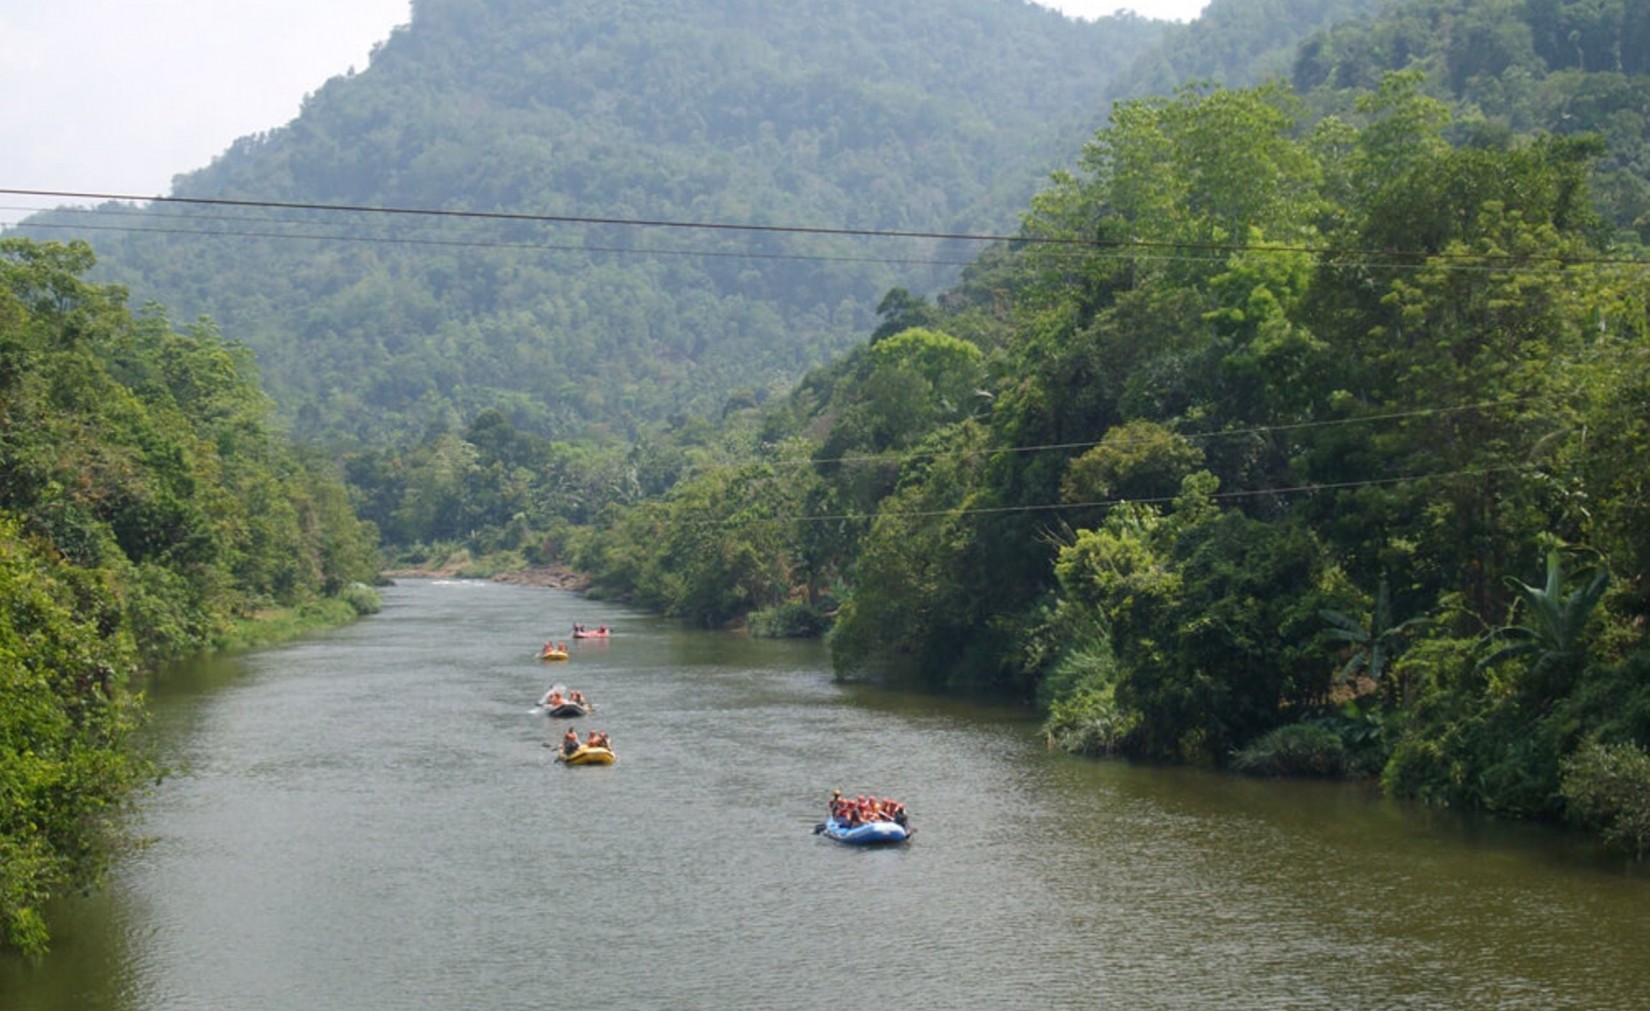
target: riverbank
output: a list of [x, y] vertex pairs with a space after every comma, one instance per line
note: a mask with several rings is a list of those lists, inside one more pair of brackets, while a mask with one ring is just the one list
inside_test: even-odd
[[379, 574], [385, 579], [410, 578], [480, 579], [517, 585], [558, 589], [573, 592], [582, 592], [588, 588], [591, 582], [588, 576], [561, 565], [531, 566], [519, 569], [483, 574], [476, 572], [472, 566], [454, 565], [385, 570]]
[[271, 646], [299, 638], [317, 630], [343, 625], [364, 616], [377, 613], [382, 605], [376, 589], [356, 582], [335, 597], [321, 598], [292, 607], [266, 609], [238, 619], [212, 639], [211, 650], [217, 652], [234, 652]]
[[276, 645], [291, 641], [320, 630], [345, 625], [359, 618], [362, 612], [350, 603], [340, 598], [325, 598], [297, 608], [269, 609], [236, 621], [231, 627], [214, 638], [211, 645], [214, 652], [237, 652]]

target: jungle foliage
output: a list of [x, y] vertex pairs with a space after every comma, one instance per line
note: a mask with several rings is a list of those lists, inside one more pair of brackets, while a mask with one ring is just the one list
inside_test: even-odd
[[[885, 290], [866, 342], [799, 380], [723, 387], [713, 420], [682, 412], [639, 431], [631, 446], [553, 440], [508, 406], [431, 426], [421, 444], [357, 455], [350, 473], [367, 512], [398, 539], [569, 562], [594, 576], [594, 589], [712, 626], [742, 621], [776, 635], [828, 629], [840, 673], [1023, 698], [1049, 708], [1051, 738], [1077, 750], [1236, 765], [1256, 771], [1377, 772], [1394, 794], [1528, 817], [1633, 825], [1634, 812], [1598, 813], [1650, 735], [1640, 685], [1648, 542], [1640, 459], [1646, 444], [1644, 68], [1635, 63], [1638, 0], [1615, 5], [1411, 4], [1340, 22], [1295, 49], [1290, 79], [1243, 90], [1210, 83], [1120, 103], [1074, 164], [1031, 198], [1017, 239], [984, 250], [936, 300], [898, 284]], [[1160, 72], [1139, 64], [1120, 90]], [[1241, 23], [1235, 2], [1211, 10]]]
[[[1343, 115], [1314, 119], [1289, 86], [1183, 88], [1175, 96], [1120, 103], [1075, 166], [1032, 200], [1019, 239], [983, 256], [936, 302], [893, 291], [871, 341], [778, 399], [729, 417], [718, 440], [730, 459], [696, 461], [665, 495], [606, 512], [569, 538], [570, 556], [606, 590], [705, 620], [807, 604], [835, 614], [829, 637], [838, 673], [944, 689], [997, 692], [1047, 706], [1051, 740], [1071, 750], [1223, 765], [1266, 774], [1377, 774], [1392, 794], [1520, 817], [1575, 820], [1630, 850], [1643, 850], [1643, 752], [1650, 739], [1646, 665], [1647, 576], [1637, 458], [1650, 431], [1643, 393], [1650, 340], [1645, 264], [1613, 243], [1588, 187], [1607, 145], [1597, 137], [1543, 135], [1454, 143], [1455, 121], [1415, 71], [1388, 75]], [[741, 559], [709, 581], [682, 580], [684, 567]]]
[[169, 658], [211, 647], [240, 619], [270, 608], [301, 608], [325, 598], [351, 594], [369, 606], [353, 586], [376, 577], [376, 533], [357, 519], [334, 464], [291, 447], [269, 424], [270, 406], [243, 347], [225, 339], [205, 320], [178, 330], [154, 304], [132, 313], [122, 289], [87, 281], [95, 259], [89, 246], [0, 239], [0, 943], [31, 953], [45, 949], [49, 935], [41, 912], [45, 900], [94, 881], [119, 839], [117, 812], [151, 770], [130, 741], [141, 712], [132, 676]]
[[1621, 231], [1616, 241], [1650, 244], [1650, 0], [1482, 0], [1466, 4], [1452, 0], [1410, 0], [1360, 17], [1343, 19], [1309, 37], [1297, 51], [1287, 77], [1318, 111], [1341, 107], [1356, 94], [1377, 90], [1384, 75], [1397, 69], [1424, 72], [1430, 94], [1450, 102], [1456, 113], [1452, 134], [1460, 143], [1497, 144], [1512, 136], [1538, 132], [1560, 137], [1596, 135], [1605, 147], [1589, 168], [1591, 194], [1608, 225]]

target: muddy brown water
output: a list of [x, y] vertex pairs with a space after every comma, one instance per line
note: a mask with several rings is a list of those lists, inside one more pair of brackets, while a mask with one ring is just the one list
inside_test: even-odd
[[[105, 889], [54, 907], [55, 951], [38, 964], [0, 955], [0, 1007], [8, 1011], [314, 1011], [318, 1009], [803, 1008], [885, 1003], [897, 1008], [1338, 1009], [1626, 1009], [1650, 1006], [1650, 881], [1570, 836], [1533, 827], [1468, 821], [1384, 802], [1359, 785], [1256, 781], [1197, 771], [1080, 760], [1047, 753], [1025, 713], [832, 682], [822, 646], [691, 630], [556, 590], [463, 581], [407, 580], [387, 589], [382, 614], [292, 646], [179, 666], [154, 684], [152, 741], [173, 772], [144, 803], [135, 827], [148, 843], [121, 859]], [[899, 796], [919, 830], [906, 848], [859, 851], [812, 834], [830, 788]], [[566, 728], [530, 710], [553, 680], [584, 690], [599, 706], [579, 727], [607, 729], [620, 759], [613, 767], [562, 768], [546, 746]], [[573, 621], [613, 625], [610, 642], [573, 642], [570, 661], [548, 666], [535, 658], [545, 638], [567, 638]]]

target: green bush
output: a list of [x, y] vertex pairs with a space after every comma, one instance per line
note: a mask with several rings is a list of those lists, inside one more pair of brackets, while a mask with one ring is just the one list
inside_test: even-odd
[[805, 603], [790, 602], [771, 608], [766, 608], [753, 612], [748, 619], [748, 626], [752, 635], [770, 638], [816, 638], [822, 636], [830, 626], [830, 619], [817, 609]]
[[363, 583], [355, 582], [346, 586], [339, 594], [340, 599], [349, 604], [359, 617], [378, 613], [382, 606], [381, 597], [375, 589]]
[[1043, 729], [1050, 746], [1071, 754], [1094, 755], [1115, 755], [1122, 751], [1128, 738], [1138, 725], [1139, 716], [1127, 710], [1117, 700], [1113, 686], [1106, 685], [1101, 687], [1083, 687], [1051, 704]]
[[44, 910], [51, 899], [93, 886], [127, 839], [118, 816], [153, 771], [131, 741], [144, 712], [128, 681], [135, 654], [131, 635], [102, 626], [119, 612], [113, 591], [97, 574], [71, 568], [49, 543], [26, 536], [16, 518], [0, 509], [0, 948], [13, 948], [27, 955], [45, 954], [50, 938]]
[[1231, 765], [1234, 770], [1252, 775], [1338, 777], [1346, 774], [1349, 767], [1349, 757], [1345, 743], [1335, 731], [1319, 723], [1308, 722], [1287, 725], [1274, 729], [1233, 755]]
[[401, 547], [395, 551], [390, 561], [390, 568], [420, 569], [459, 566], [469, 563], [470, 552], [455, 541], [437, 541], [429, 543], [422, 542]]
[[1389, 734], [1395, 734], [1401, 720], [1389, 719], [1389, 714], [1377, 708], [1362, 706], [1354, 702], [1343, 705], [1338, 712], [1311, 721], [1334, 733], [1341, 741], [1345, 749], [1347, 765], [1346, 775], [1377, 777], [1390, 758], [1391, 751]]
[[1559, 768], [1570, 730], [1568, 721], [1545, 716], [1510, 694], [1484, 699], [1458, 691], [1441, 693], [1411, 713], [1382, 774], [1382, 787], [1392, 796], [1467, 810], [1477, 810], [1524, 819], [1556, 819], [1563, 812], [1559, 788]]
[[1381, 790], [1389, 796], [1447, 806], [1458, 800], [1459, 771], [1439, 741], [1416, 735], [1405, 735], [1400, 738], [1380, 776]]
[[1650, 650], [1641, 649], [1616, 664], [1594, 666], [1585, 673], [1578, 689], [1565, 703], [1566, 711], [1601, 742], [1650, 741]]
[[1591, 740], [1566, 760], [1562, 765], [1561, 791], [1569, 819], [1578, 826], [1598, 831], [1607, 845], [1642, 859], [1650, 850], [1650, 755], [1634, 744], [1604, 745]]
[[1039, 700], [1051, 707], [1058, 700], [1070, 697], [1084, 690], [1099, 690], [1113, 686], [1119, 681], [1119, 669], [1115, 656], [1106, 640], [1098, 635], [1067, 649], [1053, 665], [1039, 687]]

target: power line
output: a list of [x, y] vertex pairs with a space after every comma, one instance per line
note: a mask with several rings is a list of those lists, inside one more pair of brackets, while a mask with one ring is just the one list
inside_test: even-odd
[[[538, 252], [565, 252], [824, 262], [880, 263], [913, 266], [968, 266], [977, 260], [930, 257], [898, 257], [703, 249], [516, 242], [485, 239], [455, 239], [411, 236], [238, 230], [202, 228], [168, 228], [139, 225], [86, 224], [28, 221], [12, 223], [11, 227], [23, 229], [44, 229], [74, 232], [108, 232], [232, 238], [284, 239], [394, 245], [415, 245]], [[159, 218], [204, 223], [227, 221], [282, 225], [312, 224], [265, 216], [254, 217], [207, 214], [164, 214], [137, 209], [114, 211], [100, 209], [72, 207], [54, 209], [49, 213], [70, 216]], [[1164, 261], [1216, 262], [1221, 258], [1213, 255], [1179, 256], [1117, 252], [1115, 256]], [[1074, 259], [1084, 254], [1073, 251], [1056, 254]], [[11, 206], [4, 209], [32, 211], [36, 208]]]
[[1585, 257], [1545, 256], [1531, 257], [1527, 254], [1343, 248], [1302, 244], [1272, 243], [1253, 244], [1129, 239], [1093, 239], [1020, 233], [1016, 235], [792, 225], [770, 225], [724, 222], [409, 207], [388, 205], [329, 204], [306, 202], [198, 197], [154, 196], [94, 192], [0, 188], [0, 194], [52, 198], [289, 210], [325, 213], [347, 213], [443, 219], [616, 226], [622, 227], [892, 239], [914, 239], [1063, 247], [1092, 250], [1178, 250], [1228, 254], [1238, 252], [1293, 253], [1330, 257], [1390, 257], [1405, 260], [1458, 260], [1485, 263], [1528, 263], [1533, 260], [1561, 265], [1598, 264], [1645, 265], [1645, 260], [1629, 257]]
[[975, 261], [908, 257], [884, 257], [694, 249], [605, 246], [582, 244], [514, 243], [500, 241], [305, 233], [153, 228], [140, 226], [44, 224], [31, 223], [14, 227], [54, 229], [79, 232], [101, 231], [214, 237], [311, 240], [374, 244], [493, 249], [539, 252], [573, 252], [793, 261], [879, 263], [885, 264], [965, 266]]
[[[329, 204], [264, 200], [159, 196], [153, 197], [125, 194], [0, 188], [0, 194], [42, 197], [114, 201], [188, 204], [192, 205], [411, 216], [453, 219], [616, 226], [631, 227], [882, 238], [903, 238], [984, 242], [1027, 241], [1014, 236], [971, 233], [956, 233], [794, 225], [773, 225], [665, 219], [626, 218], [497, 211], [479, 211], [373, 205]], [[1064, 245], [1087, 245], [1083, 240], [1049, 238], [1032, 241]]]
[[[813, 514], [757, 517], [741, 520], [725, 518], [699, 520], [677, 519], [673, 522], [701, 525], [736, 525], [743, 522], [833, 522], [874, 520], [883, 516], [924, 518], [1112, 508], [1127, 503], [1157, 505], [1174, 503], [1178, 495], [1141, 498], [1115, 498], [1077, 502], [1046, 502], [1007, 506], [990, 506], [925, 510], [888, 510], [880, 508], [868, 513]], [[1342, 490], [1457, 477], [1476, 477], [1523, 469], [1521, 463], [1501, 466], [1334, 482], [1214, 492], [1209, 498], [1219, 501]], [[1437, 408], [1428, 408], [1343, 419], [1332, 419], [1191, 434], [1186, 438], [1213, 438], [1445, 415], [1511, 406], [1543, 399], [1530, 397]], [[977, 455], [981, 456], [1090, 448], [1101, 442], [1080, 442], [962, 450], [931, 453], [883, 454], [788, 461], [743, 461], [747, 463], [762, 462], [770, 466], [808, 467], [823, 463], [898, 462], [914, 459], [932, 459]], [[716, 468], [714, 463], [688, 468], [701, 473]]]
[[[428, 238], [413, 236], [186, 228], [20, 221], [3, 227], [26, 230], [152, 234], [218, 238], [280, 239], [307, 241], [506, 250], [526, 252], [559, 252], [817, 262], [870, 263], [916, 266], [969, 266], [978, 260], [931, 257], [860, 256], [694, 248], [675, 248], [518, 242], [496, 240]], [[1226, 256], [1215, 251], [1262, 253], [1308, 251], [1308, 247], [1261, 246], [1216, 246], [1186, 244], [1186, 248], [1207, 251], [1180, 255], [1161, 251], [1179, 246], [1139, 242], [1129, 245], [1110, 245], [1088, 250], [1070, 248], [1052, 251], [1054, 255], [1075, 264], [1086, 256], [1099, 255], [1138, 262], [1220, 263]], [[1639, 259], [1601, 258], [1547, 258], [1522, 264], [1520, 269], [1537, 273], [1559, 272], [1587, 266], [1622, 265], [1648, 265]], [[1437, 254], [1461, 258], [1443, 266], [1454, 272], [1492, 272], [1506, 269], [1506, 263], [1462, 262], [1468, 259], [1503, 261], [1506, 257], [1475, 254]], [[1367, 269], [1418, 270], [1427, 267], [1420, 254], [1392, 254], [1412, 257], [1401, 261], [1359, 260], [1359, 265]], [[207, 223], [218, 221], [252, 221], [273, 224], [302, 224], [269, 217], [251, 218], [209, 215], [157, 215], [162, 217]], [[50, 213], [104, 217], [114, 215], [149, 217], [153, 215], [137, 210], [112, 212], [100, 209], [56, 208]], [[1351, 251], [1338, 251], [1334, 258], [1344, 266]]]
[[[602, 217], [197, 198], [151, 197], [118, 194], [0, 189], [3, 194], [343, 213], [410, 215], [447, 219], [690, 229], [871, 238], [896, 238], [1062, 246], [1115, 251], [1177, 249], [1213, 252], [1292, 252], [1319, 255], [1361, 255], [1377, 251], [1306, 246], [1078, 239], [1028, 235], [1005, 235], [743, 224], [655, 219], [627, 219]], [[973, 261], [919, 260], [722, 251], [548, 245], [489, 241], [376, 236], [320, 235], [109, 226], [79, 226], [83, 229], [260, 238], [283, 238], [559, 251], [634, 253], [785, 259], [960, 264]], [[829, 514], [763, 518], [759, 521], [816, 522], [868, 519], [872, 516], [922, 517], [1104, 508], [1130, 503], [1161, 504], [1175, 501], [1169, 497], [936, 510], [880, 511], [874, 514]], [[1512, 405], [1530, 398], [1335, 419], [1182, 434], [1191, 441], [1456, 413]], [[1316, 492], [1463, 476], [1480, 476], [1515, 469], [1514, 466], [1214, 493], [1210, 498], [1218, 500]], [[796, 461], [798, 466], [936, 458], [980, 452], [989, 455], [1093, 448], [1101, 440], [938, 453], [876, 454]], [[1470, 253], [1408, 253], [1384, 249], [1379, 255], [1422, 258], [1508, 261], [1528, 259], [1520, 256]], [[1603, 257], [1578, 258], [1542, 257], [1557, 264], [1643, 264], [1641, 259]]]
[[[698, 526], [738, 526], [753, 523], [792, 523], [872, 521], [886, 517], [920, 519], [1093, 509], [1108, 509], [1128, 504], [1158, 505], [1171, 504], [1179, 499], [1178, 495], [1130, 499], [1116, 498], [1070, 503], [1037, 503], [1008, 506], [990, 506], [935, 509], [889, 510], [880, 508], [868, 513], [813, 514], [735, 518], [697, 519], [672, 518], [671, 523]], [[1209, 499], [1221, 501], [1249, 498], [1323, 492], [1461, 477], [1480, 477], [1522, 469], [1522, 465], [1505, 465], [1486, 468], [1346, 481], [1211, 493]]]
[[[1528, 397], [1436, 408], [1429, 408], [1337, 419], [1327, 419], [1201, 432], [1175, 433], [1190, 441], [1207, 440], [1382, 421], [1425, 417], [1511, 406], [1542, 398]], [[1105, 440], [1088, 441], [925, 453], [915, 452], [892, 452], [795, 461], [797, 465], [841, 464], [895, 462], [917, 459], [940, 459], [971, 455], [989, 456], [1050, 451], [1068, 451], [1092, 448], [1103, 444]], [[1145, 443], [1145, 439], [1113, 439], [1111, 445], [1124, 448]]]

